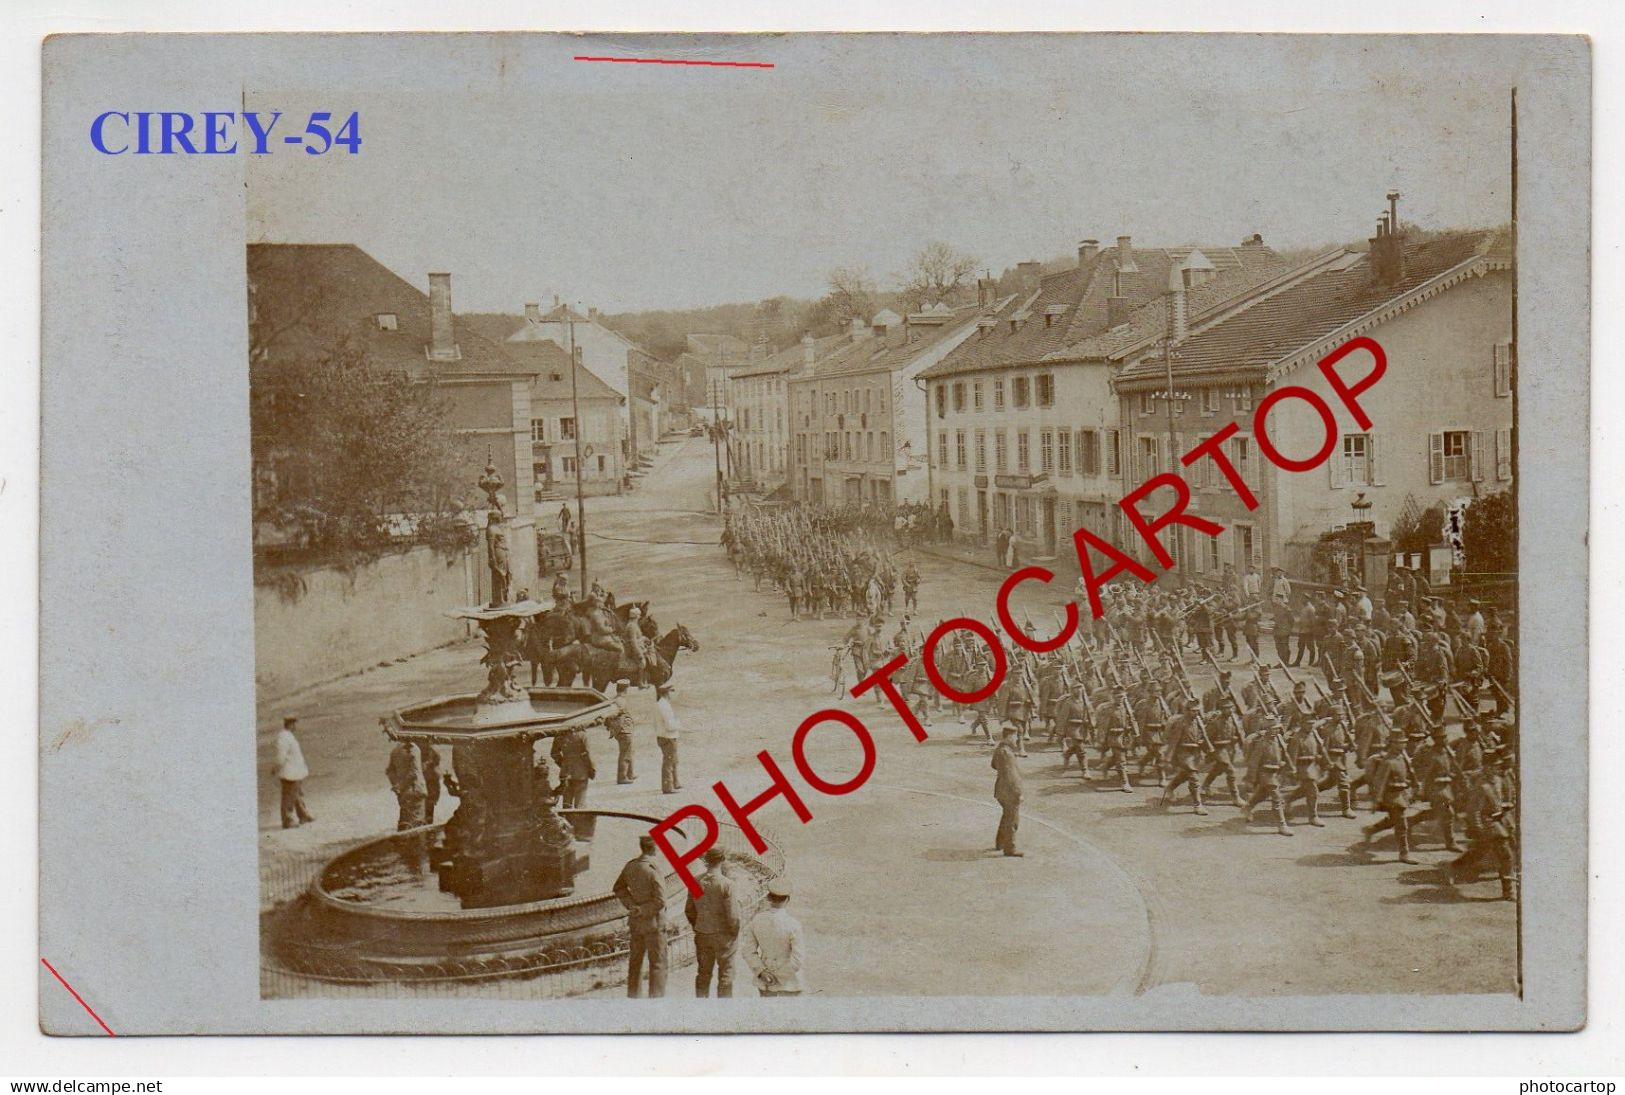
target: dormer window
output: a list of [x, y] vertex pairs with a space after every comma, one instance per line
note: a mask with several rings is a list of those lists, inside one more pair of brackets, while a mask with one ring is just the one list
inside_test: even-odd
[[398, 330], [398, 318], [396, 313], [378, 313], [375, 317], [377, 328], [382, 331], [394, 331]]

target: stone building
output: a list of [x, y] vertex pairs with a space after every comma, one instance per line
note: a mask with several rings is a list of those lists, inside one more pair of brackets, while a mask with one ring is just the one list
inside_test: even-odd
[[1130, 326], [1137, 310], [1162, 299], [1170, 273], [1196, 254], [1212, 278], [1199, 291], [1205, 300], [1236, 292], [1289, 268], [1257, 235], [1235, 247], [1135, 248], [1130, 236], [1119, 236], [1116, 247], [1103, 250], [1093, 238], [1082, 242], [1071, 268], [1042, 277], [1038, 262], [1021, 263], [1019, 293], [997, 300], [990, 279], [981, 281], [975, 333], [921, 376], [929, 386], [932, 498], [948, 505], [959, 537], [990, 540], [999, 528], [1013, 531], [1022, 557], [1049, 557], [1070, 549], [1070, 531], [1081, 525], [1110, 540], [1121, 541], [1123, 531], [1115, 506], [1122, 493], [1123, 455], [1118, 399], [1110, 386], [1114, 367], [1089, 344], [1094, 337]]
[[[1180, 454], [1234, 421], [1239, 428], [1226, 451], [1260, 502], [1249, 512], [1207, 459], [1185, 471], [1194, 481], [1190, 510], [1223, 526], [1217, 539], [1189, 529], [1166, 529], [1165, 545], [1186, 574], [1212, 575], [1228, 564], [1236, 569], [1282, 567], [1292, 576], [1321, 581], [1337, 578], [1315, 554], [1324, 537], [1363, 523], [1374, 542], [1390, 535], [1395, 519], [1408, 508], [1452, 507], [1508, 486], [1512, 478], [1512, 254], [1508, 232], [1493, 230], [1461, 232], [1415, 241], [1383, 227], [1366, 252], [1338, 248], [1217, 309], [1173, 323], [1171, 360], [1151, 336], [1117, 349], [1122, 366], [1114, 381], [1125, 430], [1122, 493], [1170, 465], [1170, 453]], [[1295, 384], [1319, 394], [1336, 414], [1330, 459], [1312, 472], [1288, 473], [1260, 456], [1252, 412], [1269, 391]], [[1370, 430], [1360, 428], [1316, 365], [1327, 353], [1361, 335], [1376, 339], [1387, 355], [1387, 375], [1359, 399], [1372, 421]], [[1278, 403], [1268, 418], [1268, 438], [1282, 454], [1300, 460], [1317, 452], [1329, 434], [1317, 410], [1295, 398]], [[1341, 374], [1355, 379], [1370, 370], [1370, 355], [1358, 350], [1338, 366]]]

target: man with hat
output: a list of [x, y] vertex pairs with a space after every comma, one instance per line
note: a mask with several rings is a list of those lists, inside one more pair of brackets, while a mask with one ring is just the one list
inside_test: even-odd
[[698, 880], [703, 889], [699, 898], [689, 895], [685, 907], [685, 915], [694, 932], [697, 966], [695, 995], [702, 998], [709, 996], [713, 969], [717, 974], [717, 998], [732, 997], [734, 965], [740, 927], [740, 908], [731, 883], [724, 870], [726, 852], [714, 846], [706, 850], [703, 859], [708, 871]]
[[1285, 836], [1294, 835], [1287, 822], [1282, 786], [1283, 774], [1287, 766], [1288, 751], [1282, 728], [1278, 719], [1268, 715], [1264, 728], [1253, 746], [1249, 760], [1249, 777], [1252, 793], [1242, 808], [1246, 821], [1250, 824], [1255, 808], [1267, 798], [1270, 802], [1279, 834]]
[[1512, 835], [1513, 804], [1505, 789], [1502, 777], [1508, 766], [1509, 751], [1495, 741], [1485, 747], [1486, 766], [1476, 775], [1477, 785], [1473, 790], [1472, 811], [1474, 819], [1473, 834], [1466, 852], [1456, 859], [1441, 865], [1446, 884], [1453, 887], [1463, 882], [1476, 881], [1486, 859], [1495, 863], [1503, 900], [1517, 901], [1519, 881]]
[[1186, 701], [1183, 713], [1175, 719], [1170, 729], [1173, 774], [1160, 801], [1162, 808], [1168, 806], [1175, 791], [1185, 784], [1189, 784], [1195, 813], [1202, 816], [1207, 814], [1202, 797], [1202, 788], [1198, 780], [1204, 755], [1213, 751], [1201, 715], [1201, 703], [1193, 697]]
[[802, 971], [805, 955], [802, 925], [786, 910], [792, 893], [789, 881], [781, 877], [771, 880], [767, 890], [768, 906], [756, 914], [744, 932], [743, 952], [747, 963], [755, 975], [758, 995], [763, 997], [798, 996], [803, 992]]
[[1121, 683], [1112, 685], [1112, 697], [1110, 701], [1099, 706], [1096, 711], [1096, 723], [1103, 730], [1101, 771], [1108, 780], [1116, 775], [1119, 785], [1116, 789], [1126, 793], [1133, 793], [1127, 770], [1127, 761], [1132, 748], [1132, 736], [1129, 726], [1130, 708], [1126, 689]]
[[1223, 777], [1234, 805], [1240, 808], [1243, 804], [1236, 781], [1236, 767], [1242, 734], [1242, 730], [1237, 714], [1237, 704], [1232, 694], [1226, 694], [1219, 702], [1218, 712], [1207, 726], [1208, 737], [1212, 750], [1200, 789], [1204, 795], [1208, 792], [1219, 777]]
[[1446, 727], [1439, 725], [1432, 729], [1430, 743], [1413, 756], [1415, 772], [1428, 803], [1428, 809], [1409, 820], [1413, 833], [1417, 823], [1425, 818], [1436, 823], [1446, 851], [1459, 851], [1454, 832], [1456, 809], [1456, 785], [1459, 774], [1456, 759], [1449, 747]]
[[276, 739], [276, 775], [280, 783], [281, 793], [280, 809], [282, 826], [285, 830], [315, 820], [306, 807], [302, 790], [302, 783], [309, 773], [296, 732], [298, 721], [297, 716], [286, 716]]
[[634, 724], [632, 716], [626, 707], [626, 694], [630, 686], [629, 680], [623, 679], [615, 682], [615, 691], [609, 697], [616, 700], [614, 711], [605, 721], [606, 730], [617, 746], [617, 785], [625, 785], [635, 781], [632, 732]]
[[1368, 844], [1375, 835], [1385, 829], [1393, 828], [1398, 846], [1398, 862], [1409, 864], [1417, 863], [1410, 855], [1408, 820], [1406, 812], [1410, 804], [1411, 768], [1396, 733], [1373, 749], [1375, 767], [1369, 781], [1372, 799], [1385, 818], [1362, 829], [1364, 843]]
[[656, 686], [656, 740], [662, 756], [661, 776], [662, 792], [671, 795], [681, 788], [678, 773], [678, 740], [682, 725], [672, 705], [671, 697], [676, 687], [669, 682]]
[[645, 958], [648, 964], [648, 995], [652, 998], [665, 996], [667, 969], [667, 947], [665, 934], [664, 893], [661, 869], [656, 858], [656, 846], [652, 837], [646, 834], [639, 837], [640, 854], [624, 866], [612, 890], [628, 911], [629, 943], [627, 997], [638, 998], [641, 990], [642, 970]]
[[1018, 764], [1017, 746], [1019, 731], [1015, 724], [1007, 723], [1003, 728], [999, 745], [995, 749], [990, 766], [996, 771], [994, 797], [1002, 810], [994, 848], [1009, 857], [1020, 857], [1025, 854], [1015, 849], [1015, 844], [1022, 794], [1022, 782]]

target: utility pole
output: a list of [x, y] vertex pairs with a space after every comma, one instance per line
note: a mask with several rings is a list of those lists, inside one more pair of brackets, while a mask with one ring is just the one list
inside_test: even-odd
[[719, 345], [718, 350], [718, 375], [712, 377], [709, 383], [709, 400], [712, 416], [710, 431], [713, 443], [716, 477], [715, 499], [718, 513], [723, 514], [723, 476], [720, 452], [721, 420], [717, 390], [722, 367], [722, 353]]
[[582, 452], [583, 422], [579, 406], [578, 373], [580, 363], [574, 337], [574, 314], [566, 304], [566, 319], [569, 335], [569, 355], [571, 362], [571, 381], [576, 473], [577, 528], [580, 562], [580, 585], [581, 595], [584, 599], [588, 590], [588, 572], [585, 528], [583, 483], [585, 471]]

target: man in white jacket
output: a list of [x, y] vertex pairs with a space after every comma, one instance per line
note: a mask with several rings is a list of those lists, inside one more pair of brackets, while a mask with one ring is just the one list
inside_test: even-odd
[[302, 791], [302, 782], [309, 773], [296, 733], [298, 719], [294, 716], [287, 716], [276, 740], [276, 773], [281, 785], [281, 817], [283, 829], [292, 828], [315, 820], [306, 807]]
[[803, 930], [801, 925], [786, 909], [792, 890], [785, 879], [773, 879], [768, 888], [768, 906], [753, 917], [742, 936], [744, 957], [755, 976], [759, 996], [799, 996], [803, 991], [802, 971], [804, 960]]

